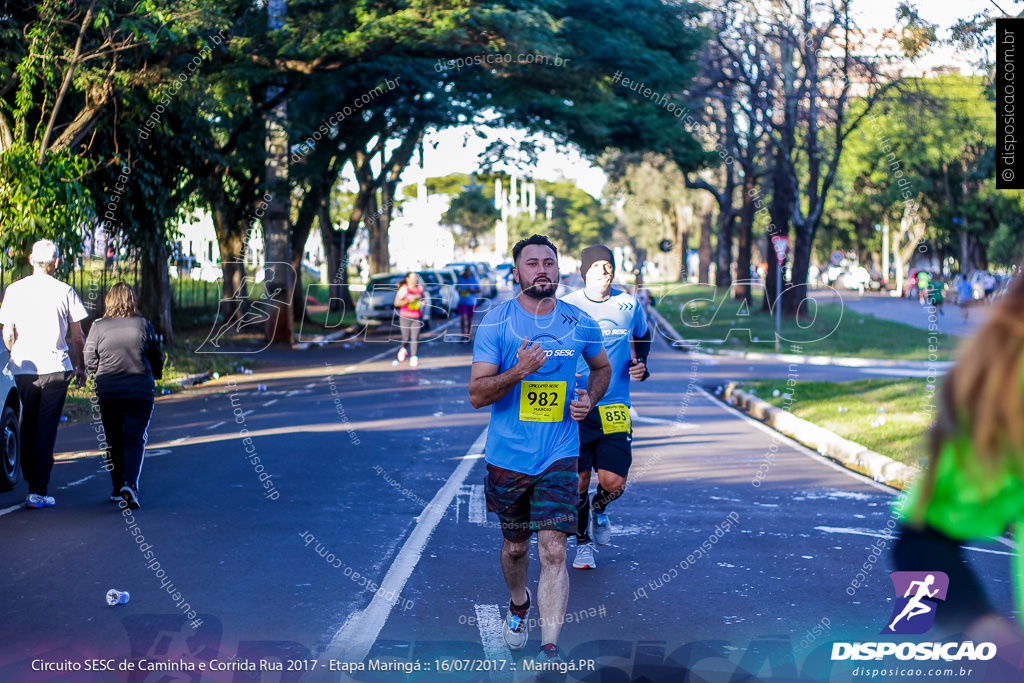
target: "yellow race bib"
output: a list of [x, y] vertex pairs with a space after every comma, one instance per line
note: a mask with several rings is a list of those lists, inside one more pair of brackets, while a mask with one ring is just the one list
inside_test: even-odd
[[631, 430], [631, 420], [628, 407], [624, 404], [611, 404], [598, 407], [603, 433], [608, 434], [624, 432], [628, 434]]
[[564, 414], [566, 385], [565, 381], [546, 382], [522, 381], [521, 386], [519, 419], [523, 421], [542, 422], [561, 422]]

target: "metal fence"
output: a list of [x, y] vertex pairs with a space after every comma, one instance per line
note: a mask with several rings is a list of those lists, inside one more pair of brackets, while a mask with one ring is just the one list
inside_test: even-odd
[[[71, 285], [79, 294], [90, 313], [90, 318], [100, 317], [103, 312], [103, 301], [109, 288], [118, 282], [124, 281], [130, 284], [138, 291], [140, 280], [140, 265], [137, 259], [122, 258], [116, 259], [78, 259], [70, 272], [58, 273], [54, 275]], [[185, 316], [195, 318], [203, 315], [216, 313], [222, 290], [222, 279], [210, 281], [193, 277], [191, 269], [178, 268], [171, 264], [171, 311], [173, 316]], [[31, 273], [29, 265], [15, 266], [6, 255], [0, 255], [0, 298], [9, 284]]]

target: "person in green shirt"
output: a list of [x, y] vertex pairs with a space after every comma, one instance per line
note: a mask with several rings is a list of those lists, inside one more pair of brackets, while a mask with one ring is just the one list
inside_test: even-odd
[[927, 299], [929, 286], [931, 279], [930, 274], [926, 271], [922, 271], [917, 274], [918, 299], [923, 306]]
[[[1024, 520], [1024, 280], [1019, 271], [1004, 298], [993, 308], [989, 319], [967, 343], [959, 359], [943, 382], [937, 415], [929, 436], [929, 467], [895, 508], [901, 522], [891, 555], [898, 571], [943, 571], [949, 576], [949, 592], [937, 615], [937, 624], [953, 632], [961, 632], [976, 642], [989, 641], [1005, 645], [1020, 644], [1023, 637], [1017, 627], [997, 614], [986, 596], [980, 581], [965, 561], [963, 545], [967, 540], [998, 537]], [[1024, 549], [1019, 540], [1013, 564], [1017, 613], [1024, 614]]]

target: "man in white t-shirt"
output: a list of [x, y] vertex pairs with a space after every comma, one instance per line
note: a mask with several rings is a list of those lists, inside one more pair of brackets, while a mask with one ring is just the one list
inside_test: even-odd
[[[56, 435], [68, 387], [73, 377], [84, 383], [83, 335], [80, 323], [88, 314], [79, 296], [72, 287], [52, 277], [59, 260], [56, 244], [49, 240], [40, 240], [34, 244], [29, 260], [33, 268], [33, 274], [9, 285], [0, 304], [0, 323], [3, 327], [3, 340], [10, 353], [9, 367], [15, 378], [22, 404], [21, 426], [22, 472], [30, 490], [25, 507], [38, 508], [55, 505], [47, 490], [53, 465]], [[69, 330], [71, 334], [70, 349], [66, 340]]]

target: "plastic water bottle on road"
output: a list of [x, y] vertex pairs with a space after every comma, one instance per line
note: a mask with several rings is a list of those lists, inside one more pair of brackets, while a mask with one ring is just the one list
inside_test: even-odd
[[130, 596], [128, 591], [119, 591], [116, 589], [110, 589], [106, 595], [106, 601], [109, 606], [114, 606], [127, 603], [129, 600]]

